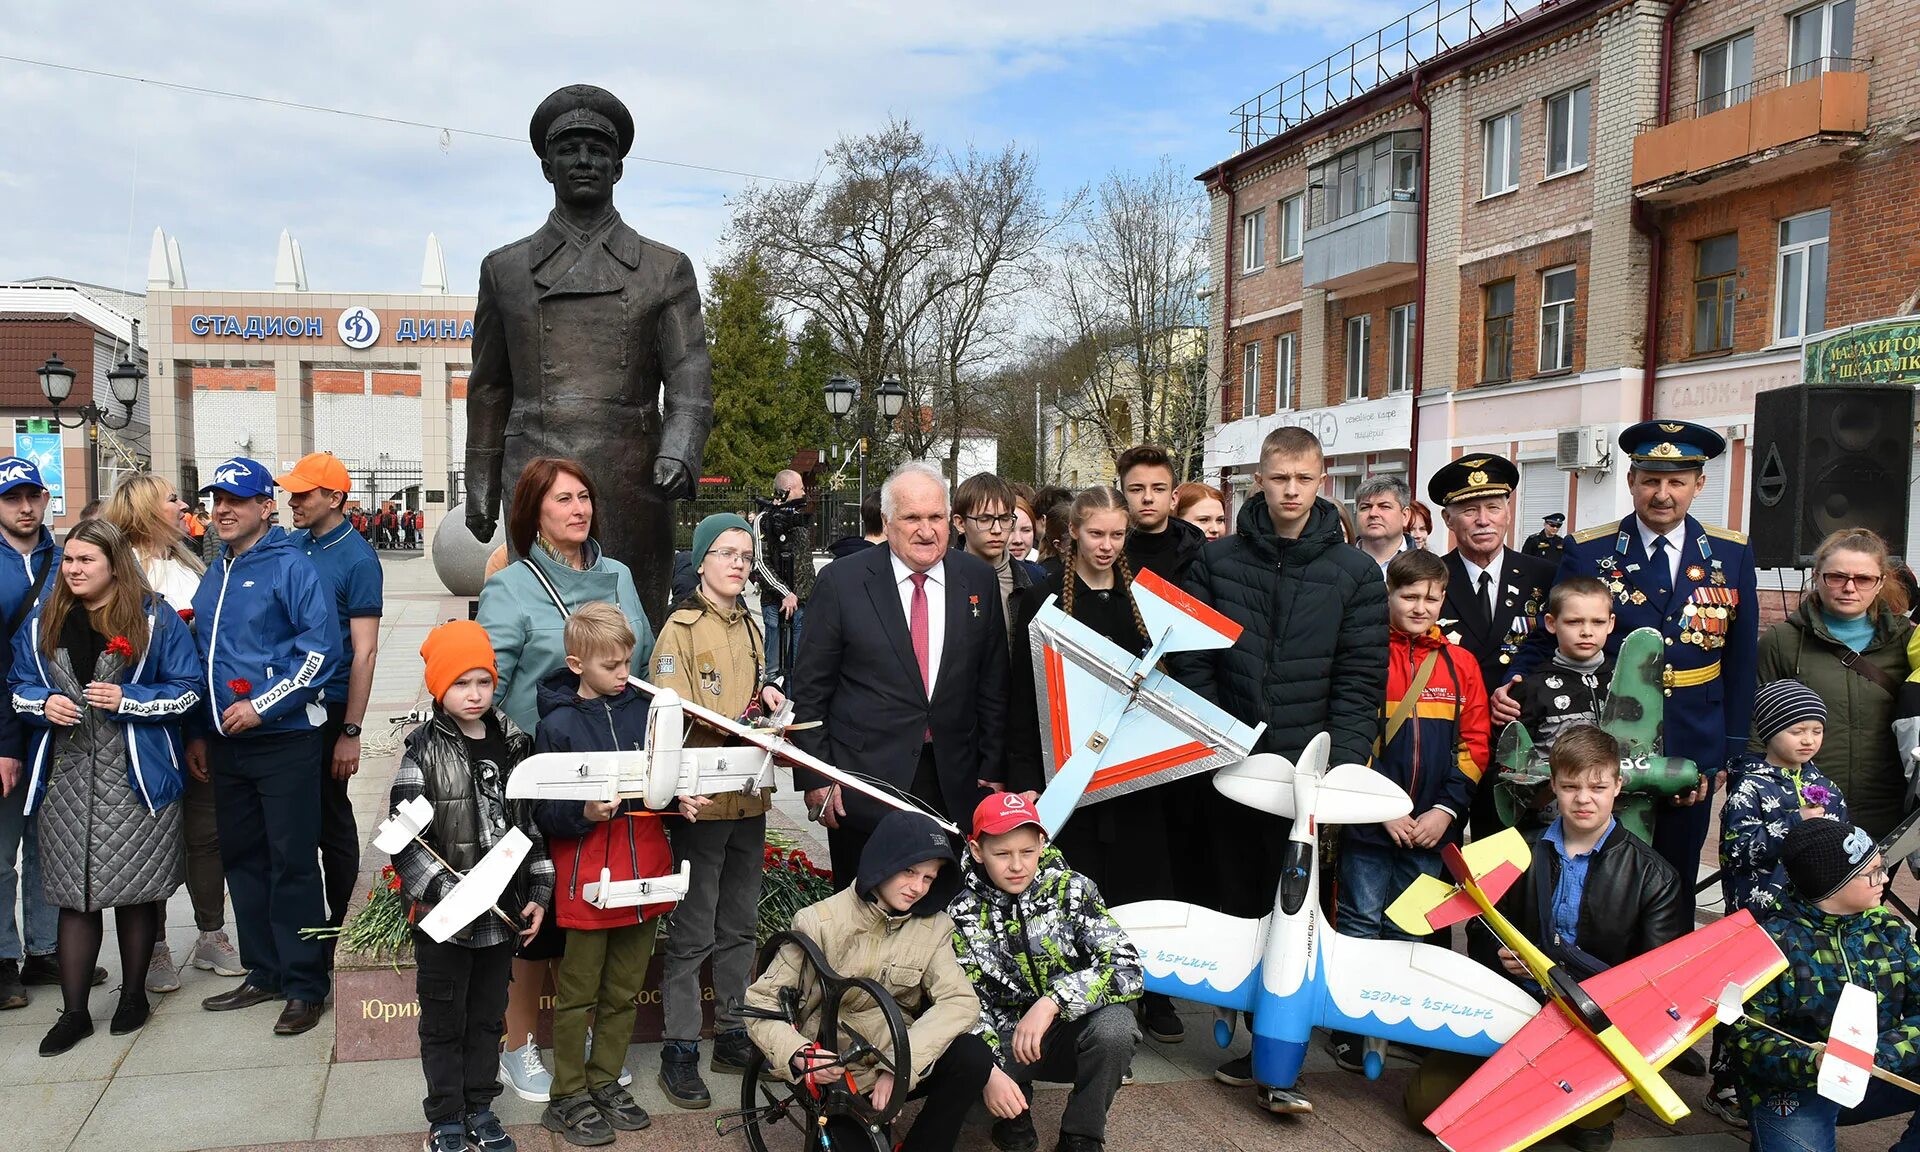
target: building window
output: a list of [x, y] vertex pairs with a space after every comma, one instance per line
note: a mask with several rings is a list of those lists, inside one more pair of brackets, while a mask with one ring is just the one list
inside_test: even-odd
[[1824, 329], [1827, 268], [1827, 247], [1830, 218], [1829, 210], [1820, 210], [1780, 221], [1777, 275], [1776, 340], [1799, 339]]
[[1313, 207], [1312, 226], [1319, 227], [1367, 209], [1387, 200], [1412, 200], [1416, 194], [1420, 159], [1420, 134], [1415, 131], [1400, 131], [1379, 137], [1309, 169], [1309, 185], [1320, 190]]
[[1699, 80], [1697, 113], [1704, 115], [1745, 102], [1752, 97], [1752, 75], [1753, 33], [1747, 32], [1701, 50], [1697, 54]]
[[1301, 257], [1304, 208], [1303, 194], [1296, 194], [1280, 201], [1279, 212], [1281, 233], [1280, 238], [1280, 259], [1282, 263]]
[[1288, 333], [1280, 336], [1276, 343], [1276, 411], [1290, 411], [1294, 406], [1294, 390], [1296, 370], [1296, 334]]
[[1257, 398], [1259, 387], [1260, 365], [1260, 344], [1256, 341], [1245, 345], [1243, 351], [1242, 404], [1241, 416], [1246, 417], [1257, 415]]
[[1583, 85], [1549, 98], [1546, 103], [1547, 139], [1546, 173], [1549, 177], [1582, 169], [1588, 163], [1588, 139], [1590, 119], [1590, 86]]
[[1414, 339], [1415, 304], [1408, 304], [1392, 308], [1389, 313], [1389, 370], [1388, 393], [1396, 393], [1410, 389], [1412, 382], [1412, 351]]
[[1730, 233], [1698, 241], [1696, 245], [1696, 268], [1694, 282], [1694, 326], [1692, 347], [1695, 354], [1705, 354], [1732, 350], [1737, 258], [1737, 234]]
[[1548, 373], [1572, 368], [1574, 345], [1575, 302], [1577, 282], [1577, 270], [1570, 266], [1546, 271], [1542, 276], [1540, 335], [1540, 370]]
[[1243, 272], [1258, 271], [1264, 267], [1264, 251], [1265, 209], [1260, 209], [1242, 216], [1243, 260]]
[[1515, 302], [1514, 281], [1509, 279], [1487, 285], [1483, 290], [1482, 382], [1502, 382], [1512, 378], [1513, 317]]
[[1346, 385], [1345, 397], [1349, 400], [1366, 399], [1368, 361], [1370, 350], [1370, 315], [1361, 315], [1346, 319], [1345, 375]]
[[1514, 190], [1519, 183], [1519, 144], [1520, 110], [1511, 112], [1482, 121], [1483, 175], [1483, 198]]
[[1797, 83], [1829, 71], [1843, 71], [1848, 69], [1853, 48], [1854, 0], [1831, 0], [1825, 3], [1801, 11], [1790, 16], [1790, 51], [1788, 84]]

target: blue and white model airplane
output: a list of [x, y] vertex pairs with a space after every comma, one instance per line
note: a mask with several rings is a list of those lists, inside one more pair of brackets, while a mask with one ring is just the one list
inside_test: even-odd
[[[1379, 1076], [1386, 1041], [1489, 1057], [1534, 1016], [1540, 1006], [1516, 986], [1491, 974], [1467, 956], [1428, 944], [1347, 938], [1328, 931], [1320, 916], [1315, 847], [1320, 824], [1374, 824], [1409, 814], [1412, 805], [1405, 791], [1361, 764], [1325, 769], [1331, 743], [1324, 732], [1310, 741], [1297, 766], [1278, 755], [1260, 754], [1215, 773], [1214, 786], [1229, 798], [1294, 822], [1272, 914], [1259, 920], [1232, 917], [1202, 906], [1174, 901], [1144, 901], [1111, 909], [1142, 955], [1148, 990], [1250, 1015], [1254, 1079], [1271, 1089], [1290, 1089], [1297, 1080], [1314, 1026], [1374, 1039], [1364, 1059], [1368, 1077]], [[1224, 1018], [1215, 1024], [1215, 1041], [1225, 1048], [1231, 1041], [1232, 1025]], [[1270, 1102], [1275, 1111], [1300, 1111]]]
[[1141, 571], [1132, 582], [1132, 594], [1149, 639], [1149, 649], [1137, 658], [1065, 613], [1050, 597], [1030, 625], [1046, 784], [1036, 810], [1049, 837], [1054, 837], [1076, 808], [1241, 761], [1256, 744], [1265, 726], [1249, 727], [1155, 667], [1168, 652], [1229, 648], [1242, 632], [1238, 624], [1149, 571]]

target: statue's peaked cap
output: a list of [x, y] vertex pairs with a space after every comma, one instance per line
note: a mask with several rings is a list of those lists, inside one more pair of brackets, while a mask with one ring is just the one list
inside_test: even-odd
[[610, 92], [594, 85], [576, 84], [558, 89], [543, 100], [533, 113], [529, 128], [529, 139], [534, 152], [544, 158], [550, 137], [556, 130], [595, 129], [610, 133], [617, 143], [617, 156], [623, 160], [633, 144], [635, 132], [632, 116], [624, 104]]

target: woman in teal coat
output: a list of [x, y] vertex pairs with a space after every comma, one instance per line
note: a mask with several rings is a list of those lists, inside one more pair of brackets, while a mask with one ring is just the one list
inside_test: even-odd
[[[477, 620], [490, 636], [497, 662], [496, 704], [527, 734], [537, 731], [536, 690], [541, 679], [565, 663], [563, 636], [566, 617], [583, 604], [598, 601], [616, 605], [631, 625], [637, 641], [630, 661], [633, 674], [645, 680], [654, 639], [629, 568], [603, 555], [594, 537], [596, 492], [583, 464], [565, 458], [543, 457], [532, 460], [515, 483], [508, 518], [509, 539], [518, 558], [490, 577], [481, 591]], [[564, 933], [548, 919], [548, 927], [516, 954], [505, 1021], [508, 1050], [502, 1054], [502, 1078], [521, 1098], [545, 1102], [551, 1082], [534, 1040], [539, 996], [548, 982], [550, 966], [564, 948]]]

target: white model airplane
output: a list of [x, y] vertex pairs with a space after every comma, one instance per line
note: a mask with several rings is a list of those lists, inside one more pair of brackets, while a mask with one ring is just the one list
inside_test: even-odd
[[1825, 1055], [1818, 1063], [1816, 1090], [1819, 1095], [1847, 1109], [1861, 1105], [1871, 1079], [1880, 1079], [1920, 1096], [1920, 1084], [1876, 1065], [1875, 1054], [1879, 1037], [1876, 994], [1862, 986], [1850, 983], [1842, 986], [1825, 1044], [1817, 1044], [1781, 1030], [1745, 1012], [1741, 988], [1734, 983], [1726, 986], [1717, 1004], [1717, 1022], [1730, 1025], [1743, 1019], [1778, 1037]]
[[[1462, 954], [1424, 943], [1347, 938], [1327, 930], [1320, 915], [1315, 846], [1320, 824], [1378, 824], [1410, 813], [1409, 796], [1383, 776], [1360, 764], [1326, 768], [1331, 741], [1324, 732], [1310, 741], [1297, 766], [1278, 755], [1262, 754], [1217, 772], [1213, 782], [1221, 793], [1243, 804], [1292, 820], [1292, 832], [1272, 914], [1259, 920], [1232, 917], [1206, 907], [1174, 901], [1144, 901], [1111, 909], [1141, 954], [1148, 990], [1248, 1013], [1252, 1018], [1254, 1078], [1265, 1087], [1287, 1089], [1296, 1083], [1312, 1028], [1318, 1026], [1381, 1041], [1367, 1046], [1364, 1069], [1370, 1078], [1380, 1074], [1386, 1040], [1488, 1057], [1532, 1018], [1539, 1007], [1528, 995]], [[1215, 1025], [1215, 1042], [1227, 1047], [1233, 1027], [1223, 1019]]]
[[1148, 650], [1137, 658], [1065, 613], [1050, 596], [1032, 622], [1034, 672], [1047, 786], [1038, 803], [1038, 814], [1049, 837], [1055, 836], [1076, 808], [1243, 760], [1256, 744], [1266, 725], [1249, 727], [1156, 668], [1168, 652], [1231, 648], [1242, 627], [1149, 571], [1141, 571], [1132, 582], [1132, 595], [1150, 640]]
[[[492, 912], [517, 932], [523, 927], [495, 904], [531, 850], [531, 840], [517, 828], [509, 828], [474, 868], [463, 875], [423, 841], [420, 845], [458, 880], [452, 891], [420, 920], [420, 927], [437, 943], [443, 943], [467, 927], [476, 917]], [[416, 797], [396, 807], [391, 817], [380, 824], [373, 846], [391, 856], [419, 837], [432, 823], [434, 805], [424, 797]]]
[[[645, 749], [613, 751], [543, 753], [530, 756], [515, 766], [508, 779], [506, 795], [511, 799], [606, 801], [633, 799], [656, 811], [667, 807], [683, 796], [712, 796], [734, 791], [749, 794], [775, 786], [774, 765], [803, 768], [888, 806], [928, 815], [951, 834], [958, 835], [957, 827], [861, 776], [844, 772], [798, 748], [784, 736], [789, 726], [778, 717], [767, 727], [750, 726], [680, 698], [676, 692], [630, 677], [630, 683], [651, 697]], [[737, 743], [717, 747], [685, 748], [687, 726], [698, 723]]]

